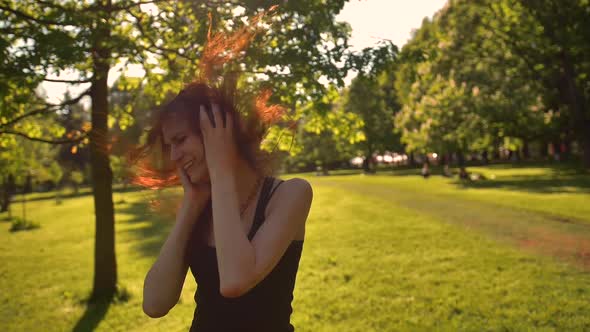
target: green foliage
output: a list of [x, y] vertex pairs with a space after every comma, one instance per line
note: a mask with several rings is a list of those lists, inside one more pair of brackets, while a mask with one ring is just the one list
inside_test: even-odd
[[25, 220], [19, 217], [13, 217], [12, 220], [11, 226], [9, 230], [11, 232], [26, 231], [34, 229], [40, 228], [40, 224], [32, 221], [30, 220]]
[[345, 111], [352, 114], [356, 114], [361, 121], [360, 127], [364, 137], [362, 141], [357, 143], [357, 148], [366, 156], [370, 157], [374, 152], [399, 151], [403, 149], [397, 136], [393, 133], [393, 122], [394, 114], [399, 111], [399, 107], [392, 92], [393, 88], [393, 83], [390, 79], [382, 78], [389, 73], [383, 72], [381, 81], [376, 77], [360, 75], [353, 80], [350, 87], [345, 91], [344, 98], [343, 107]]
[[3, 141], [7, 144], [2, 148], [0, 148], [0, 169], [3, 174], [12, 174], [15, 178], [16, 185], [23, 185], [27, 176], [30, 172], [36, 182], [44, 182], [49, 181], [55, 183], [59, 182], [63, 174], [62, 170], [56, 160], [57, 149], [53, 146], [38, 142], [34, 142], [20, 137], [12, 137]]
[[[141, 80], [122, 76], [112, 90], [109, 125], [123, 132], [133, 124], [138, 112], [147, 112], [195, 78], [209, 26], [208, 14], [212, 14], [212, 30], [230, 32], [242, 28], [249, 18], [274, 4], [280, 4], [277, 11], [264, 21], [264, 30], [255, 38], [239, 61], [219, 69], [225, 71], [241, 68], [246, 75], [243, 80], [249, 82], [244, 90], [257, 91], [263, 85], [271, 88], [274, 94], [273, 99], [294, 108], [310, 100], [320, 100], [327, 90], [321, 80], [341, 85], [347, 69], [340, 65], [347, 53], [347, 39], [351, 29], [347, 24], [335, 22], [334, 18], [346, 1], [307, 1], [303, 3], [270, 1], [220, 5], [198, 2], [156, 2], [147, 6], [128, 0], [123, 0], [109, 7], [100, 2], [61, 1], [57, 2], [9, 1], [2, 5], [10, 10], [2, 11], [2, 18], [10, 28], [2, 38], [1, 49], [6, 56], [3, 70], [2, 109], [0, 126], [13, 127], [12, 122], [32, 109], [41, 110], [36, 116], [50, 116], [62, 105], [50, 105], [35, 96], [34, 89], [49, 76], [73, 69], [81, 78], [70, 83], [76, 84], [97, 75], [94, 65], [99, 61], [111, 67], [121, 65], [123, 71], [130, 65], [140, 65], [147, 73]], [[103, 51], [98, 58], [91, 57], [93, 45], [100, 38]], [[68, 98], [75, 101], [84, 94]], [[32, 128], [23, 128], [28, 134]], [[30, 132], [36, 137], [40, 132]]]
[[[293, 148], [290, 149], [290, 157], [286, 162], [285, 168], [289, 171], [308, 169], [317, 166], [322, 166], [325, 170], [348, 163], [349, 159], [356, 156], [355, 144], [364, 140], [365, 138], [362, 128], [363, 123], [359, 115], [345, 110], [343, 106], [344, 98], [333, 86], [319, 102], [311, 102], [300, 109], [298, 114], [301, 118], [301, 124], [293, 137], [294, 141]], [[327, 110], [317, 111], [318, 108], [326, 108]]]
[[72, 171], [70, 174], [70, 180], [74, 183], [78, 185], [82, 184], [84, 180], [84, 176], [82, 172], [80, 171]]
[[128, 182], [132, 173], [124, 157], [114, 156], [116, 155], [110, 155], [110, 162], [111, 168], [113, 172], [113, 178], [116, 183], [121, 183]]
[[[430, 21], [425, 19], [421, 27], [402, 51], [400, 68], [395, 85], [403, 110], [396, 118], [397, 128], [409, 150], [425, 152], [481, 151], [502, 146], [504, 142], [519, 140], [531, 140], [546, 137], [555, 126], [555, 118], [549, 118], [542, 112], [549, 109], [542, 97], [548, 94], [540, 82], [523, 74], [527, 69], [528, 56], [515, 52], [512, 45], [532, 38], [532, 34], [515, 38], [504, 30], [510, 26], [502, 20], [512, 20], [512, 24], [523, 25], [518, 29], [527, 30], [533, 23], [523, 8], [510, 1], [479, 1], [475, 2], [461, 1], [452, 1]], [[507, 12], [499, 16], [495, 9], [504, 8]], [[546, 47], [543, 42], [538, 47]], [[562, 132], [564, 127], [558, 126]]]

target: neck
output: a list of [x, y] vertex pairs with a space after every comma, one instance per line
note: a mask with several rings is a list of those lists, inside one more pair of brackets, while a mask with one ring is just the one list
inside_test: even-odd
[[253, 190], [257, 190], [259, 188], [254, 188], [260, 176], [257, 172], [252, 169], [245, 161], [240, 161], [235, 171], [235, 180], [238, 196], [240, 207], [246, 202], [252, 193]]

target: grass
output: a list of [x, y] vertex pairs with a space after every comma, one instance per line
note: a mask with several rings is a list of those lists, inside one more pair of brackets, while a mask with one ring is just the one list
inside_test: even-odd
[[[590, 330], [590, 274], [583, 255], [590, 237], [590, 196], [587, 189], [588, 176], [553, 167], [508, 168], [493, 166], [474, 170], [496, 179], [467, 184], [436, 176], [427, 180], [408, 175], [416, 171], [382, 172], [375, 176], [343, 175], [316, 177], [305, 175], [314, 186], [314, 201], [308, 222], [305, 244], [294, 297], [292, 321], [298, 331], [496, 330]], [[56, 205], [53, 196], [27, 198], [27, 217], [40, 223], [41, 228], [11, 233], [10, 222], [0, 221], [0, 331], [32, 331], [42, 326], [44, 331], [161, 331], [187, 331], [195, 308], [192, 297], [197, 286], [189, 273], [178, 305], [166, 317], [151, 320], [141, 310], [143, 278], [158, 254], [171, 226], [169, 219], [150, 212], [147, 206], [149, 192], [116, 193], [116, 241], [119, 281], [124, 296], [120, 301], [106, 305], [87, 306], [84, 301], [91, 291], [93, 269], [94, 223], [92, 197], [84, 194], [65, 197], [61, 205]], [[561, 180], [571, 183], [559, 186]]]

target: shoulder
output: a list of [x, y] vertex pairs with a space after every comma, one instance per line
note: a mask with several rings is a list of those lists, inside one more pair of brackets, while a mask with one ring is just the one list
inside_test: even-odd
[[[285, 182], [281, 184], [281, 187], [277, 188], [277, 195], [290, 197], [295, 197], [301, 199], [307, 199], [311, 200], [313, 197], [313, 192], [311, 184], [307, 180], [300, 178], [293, 178], [288, 180], [279, 180]], [[282, 195], [281, 194], [281, 188], [282, 190]]]
[[[293, 178], [286, 180], [281, 180], [276, 178], [273, 188], [277, 188], [276, 189], [269, 202], [268, 209], [267, 211], [269, 212], [277, 208], [285, 208], [291, 205], [295, 205], [299, 208], [309, 208], [313, 199], [313, 190], [311, 185], [307, 180], [300, 178]], [[280, 181], [284, 182], [279, 185]]]

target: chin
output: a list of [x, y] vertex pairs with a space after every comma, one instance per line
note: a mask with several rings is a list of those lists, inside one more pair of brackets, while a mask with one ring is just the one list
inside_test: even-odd
[[209, 184], [209, 177], [205, 175], [198, 176], [198, 174], [191, 174], [190, 177], [190, 181], [195, 185], [202, 185]]

